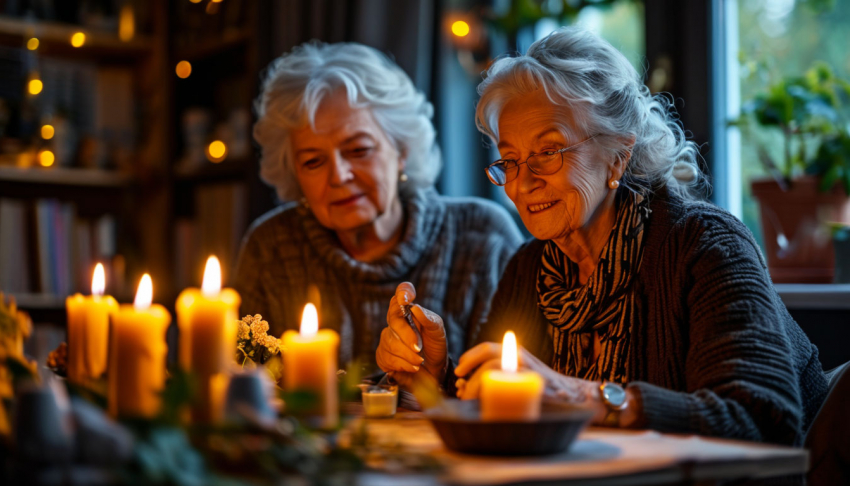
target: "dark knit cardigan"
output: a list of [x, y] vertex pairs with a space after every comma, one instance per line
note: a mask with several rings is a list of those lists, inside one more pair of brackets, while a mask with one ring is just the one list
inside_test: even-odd
[[[828, 389], [816, 348], [796, 324], [775, 291], [759, 249], [748, 229], [739, 220], [717, 207], [706, 203], [685, 201], [662, 189], [653, 196], [645, 237], [645, 251], [636, 284], [638, 316], [632, 327], [630, 388], [637, 392], [643, 413], [638, 426], [669, 432], [690, 433], [789, 444], [800, 444]], [[481, 340], [500, 342], [505, 330], [514, 329], [520, 344], [548, 364], [554, 353], [548, 323], [537, 307], [536, 283], [545, 241], [531, 240], [521, 247], [509, 263], [501, 278]]]
[[308, 284], [318, 287], [321, 302], [319, 312], [321, 328], [335, 329], [340, 335], [340, 364], [346, 364], [357, 358], [366, 368], [366, 372], [376, 371], [375, 354], [381, 332], [387, 325], [386, 317], [390, 301], [399, 282], [411, 281], [418, 291], [417, 303], [441, 315], [446, 326], [451, 355], [456, 358], [478, 338], [479, 327], [488, 313], [490, 300], [505, 266], [522, 241], [516, 225], [505, 209], [492, 202], [475, 198], [455, 198], [440, 196], [432, 188], [402, 195], [405, 214], [404, 228], [399, 243], [380, 259], [369, 263], [357, 261], [346, 253], [334, 232], [322, 226], [309, 210], [295, 203], [286, 204], [267, 213], [254, 222], [243, 242], [232, 283], [242, 298], [241, 315], [260, 313], [270, 324], [270, 334], [278, 336], [285, 330], [298, 329], [303, 308], [308, 299]]

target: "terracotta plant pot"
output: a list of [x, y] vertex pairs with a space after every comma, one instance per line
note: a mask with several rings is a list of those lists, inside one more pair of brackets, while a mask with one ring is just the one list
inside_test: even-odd
[[770, 273], [774, 283], [833, 283], [835, 268], [834, 250], [828, 222], [850, 222], [850, 198], [838, 184], [828, 192], [822, 193], [818, 191], [819, 178], [806, 176], [794, 179], [789, 190], [784, 190], [772, 179], [760, 179], [751, 182], [753, 196], [759, 201], [761, 225]]

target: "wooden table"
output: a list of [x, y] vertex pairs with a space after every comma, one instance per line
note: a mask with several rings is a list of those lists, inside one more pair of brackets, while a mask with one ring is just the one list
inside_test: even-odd
[[663, 434], [653, 431], [627, 431], [615, 429], [589, 428], [583, 432], [567, 453], [541, 457], [495, 457], [458, 454], [446, 450], [436, 432], [420, 413], [404, 412], [391, 419], [359, 419], [347, 430], [352, 430], [365, 420], [370, 443], [382, 447], [433, 456], [446, 466], [444, 471], [436, 475], [393, 475], [389, 473], [370, 473], [360, 477], [360, 485], [498, 485], [524, 483], [540, 483], [610, 485], [633, 485], [693, 483], [709, 483], [717, 481], [804, 475], [808, 466], [808, 452], [802, 449], [694, 436]]

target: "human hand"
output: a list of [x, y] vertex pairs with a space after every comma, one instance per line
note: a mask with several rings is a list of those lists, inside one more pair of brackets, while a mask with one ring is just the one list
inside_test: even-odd
[[[410, 282], [403, 282], [397, 288], [395, 296], [391, 300], [387, 315], [388, 327], [382, 331], [376, 355], [376, 360], [379, 367], [388, 373], [400, 384], [404, 386], [410, 382], [412, 375], [423, 369], [440, 382], [444, 379], [448, 360], [445, 328], [440, 315], [413, 303], [416, 297], [416, 290]], [[422, 349], [418, 349], [418, 340], [415, 332], [403, 316], [401, 305], [411, 305], [410, 310], [413, 321], [422, 336]]]
[[[566, 376], [559, 373], [549, 367], [524, 348], [518, 347], [518, 368], [533, 371], [542, 376], [546, 384], [544, 391], [544, 396], [549, 399], [574, 403], [582, 403], [597, 400], [598, 396], [598, 383]], [[502, 347], [501, 343], [486, 342], [473, 347], [460, 357], [455, 373], [459, 378], [456, 383], [458, 390], [457, 398], [466, 399], [475, 399], [479, 397], [482, 377], [485, 371], [493, 369], [501, 369], [501, 361]]]

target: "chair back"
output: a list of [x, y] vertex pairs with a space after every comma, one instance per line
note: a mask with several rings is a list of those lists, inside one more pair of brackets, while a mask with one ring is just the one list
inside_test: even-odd
[[806, 482], [810, 486], [850, 484], [850, 361], [826, 373], [829, 383], [829, 391], [806, 436], [805, 447], [810, 451], [810, 468]]

